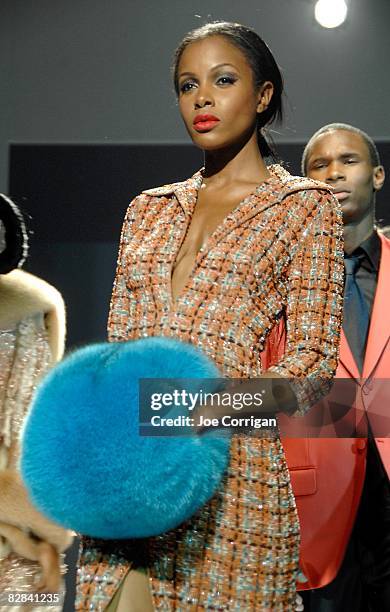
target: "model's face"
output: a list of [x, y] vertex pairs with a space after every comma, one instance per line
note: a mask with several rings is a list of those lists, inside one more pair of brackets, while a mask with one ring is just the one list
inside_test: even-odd
[[368, 147], [364, 139], [358, 134], [345, 130], [334, 130], [321, 135], [312, 143], [307, 160], [307, 176], [328, 183], [339, 201], [342, 209], [344, 224], [357, 223], [374, 211], [374, 192], [382, 187], [384, 180], [384, 171], [382, 166], [374, 167], [373, 168]]
[[246, 142], [256, 131], [257, 113], [266, 109], [272, 96], [273, 88], [271, 83], [267, 82], [257, 89], [255, 88], [252, 70], [243, 53], [222, 36], [212, 36], [191, 44], [185, 49], [180, 60], [178, 72], [179, 98], [179, 108], [186, 127], [195, 144], [206, 151], [221, 149]]

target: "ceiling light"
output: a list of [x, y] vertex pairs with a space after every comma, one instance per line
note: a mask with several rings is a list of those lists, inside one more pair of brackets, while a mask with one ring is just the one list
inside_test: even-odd
[[344, 0], [318, 0], [315, 6], [315, 18], [320, 25], [325, 28], [335, 28], [341, 25], [345, 21], [347, 13], [347, 6]]

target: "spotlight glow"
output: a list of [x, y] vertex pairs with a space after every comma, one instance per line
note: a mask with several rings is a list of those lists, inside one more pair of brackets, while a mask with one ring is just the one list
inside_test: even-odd
[[347, 14], [347, 6], [344, 0], [318, 0], [315, 6], [315, 18], [320, 25], [325, 28], [335, 28], [341, 25], [345, 21]]

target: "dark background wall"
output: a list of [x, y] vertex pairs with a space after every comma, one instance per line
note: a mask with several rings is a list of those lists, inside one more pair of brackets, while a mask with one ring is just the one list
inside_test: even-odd
[[[10, 152], [10, 193], [27, 214], [30, 234], [30, 255], [25, 268], [54, 284], [62, 293], [67, 304], [68, 332], [68, 347], [105, 339], [107, 314], [115, 267], [121, 225], [128, 202], [143, 189], [186, 178], [202, 165], [201, 153], [189, 144], [160, 144], [146, 145], [12, 145]], [[299, 173], [303, 144], [279, 144], [278, 151], [282, 159], [286, 160], [289, 170], [295, 174]], [[390, 197], [390, 180], [377, 197], [377, 219], [390, 224], [388, 201]], [[390, 143], [378, 143], [383, 163], [390, 168]]]

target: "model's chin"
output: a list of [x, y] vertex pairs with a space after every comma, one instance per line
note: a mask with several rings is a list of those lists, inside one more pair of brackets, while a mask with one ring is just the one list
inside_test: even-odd
[[206, 146], [210, 144], [215, 141], [220, 140], [215, 132], [215, 129], [212, 129], [200, 131], [194, 129], [188, 130], [189, 134], [194, 143], [199, 144], [197, 143], [201, 143]]
[[220, 144], [215, 144], [200, 142], [193, 141], [194, 145], [198, 148], [205, 152], [223, 151], [229, 148], [229, 147], [218, 145]]
[[257, 141], [257, 134], [253, 126], [246, 131], [239, 134], [225, 130], [223, 126], [220, 124], [209, 130], [200, 132], [195, 131], [192, 126], [190, 129], [187, 128], [189, 134], [194, 145], [206, 152], [228, 152], [226, 151], [236, 152], [243, 148], [252, 137]]
[[217, 134], [211, 130], [210, 131], [201, 133], [192, 132], [190, 134], [193, 144], [204, 151], [207, 152], [225, 151], [231, 149], [235, 149], [238, 143], [235, 143], [230, 140], [222, 139], [220, 134]]

